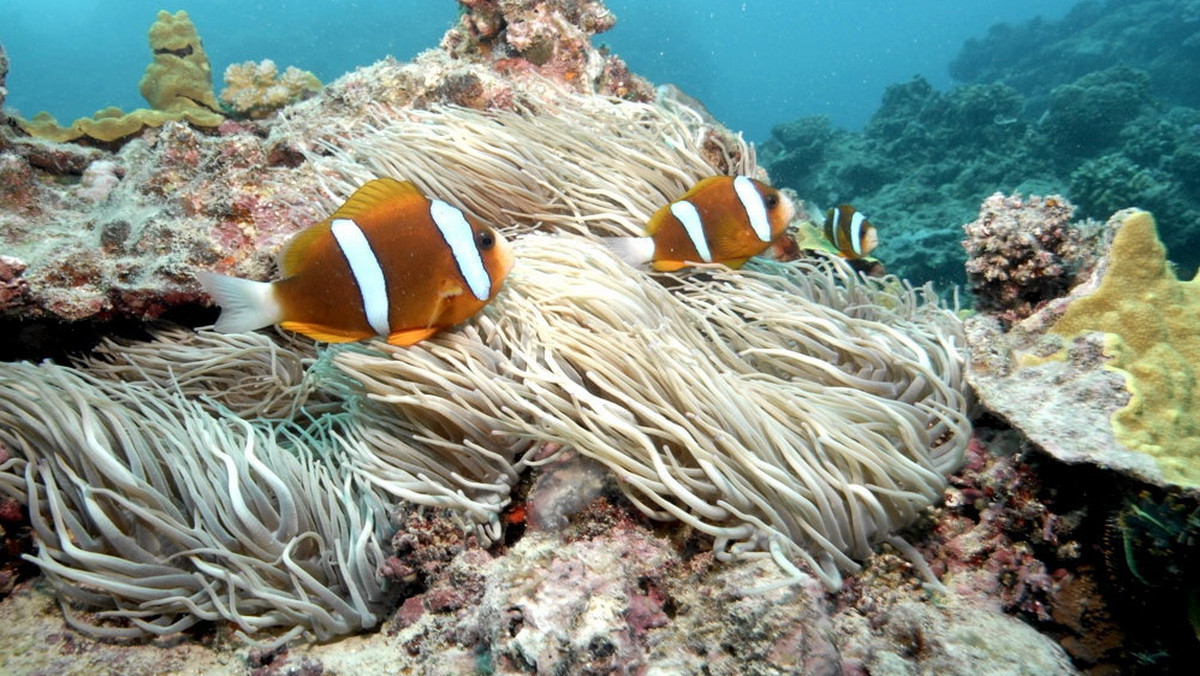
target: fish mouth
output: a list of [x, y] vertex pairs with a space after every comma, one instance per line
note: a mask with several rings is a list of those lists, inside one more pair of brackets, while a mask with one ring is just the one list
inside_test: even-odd
[[515, 257], [512, 246], [507, 238], [497, 229], [494, 233], [496, 238], [496, 242], [494, 246], [496, 257], [499, 267], [496, 273], [496, 278], [495, 282], [498, 289], [508, 275], [515, 263]]
[[790, 223], [794, 219], [796, 212], [795, 202], [787, 195], [780, 190], [779, 196], [780, 196], [782, 212], [784, 216], [783, 221], [785, 225]]

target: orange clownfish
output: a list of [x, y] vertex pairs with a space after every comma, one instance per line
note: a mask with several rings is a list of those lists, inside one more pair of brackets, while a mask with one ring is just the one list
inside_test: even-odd
[[207, 272], [197, 272], [197, 279], [222, 310], [215, 329], [227, 333], [249, 331], [275, 324], [321, 341], [347, 342], [385, 335], [389, 344], [408, 346], [475, 315], [497, 294], [514, 261], [509, 245], [499, 232], [479, 223], [444, 201], [424, 197], [413, 183], [383, 178], [368, 182], [354, 193], [332, 216], [296, 234], [280, 258], [281, 279], [274, 282], [258, 282]]
[[771, 243], [783, 234], [794, 213], [794, 207], [790, 199], [771, 186], [745, 176], [716, 176], [701, 180], [679, 199], [661, 208], [650, 218], [643, 237], [608, 238], [609, 245], [626, 261], [636, 266], [649, 261], [652, 268], [659, 271], [673, 271], [695, 263], [721, 263], [737, 269], [749, 258], [766, 250]]
[[867, 257], [878, 244], [878, 236], [876, 230], [867, 219], [852, 206], [847, 203], [827, 210], [824, 226], [825, 237], [838, 251], [842, 257], [851, 260]]

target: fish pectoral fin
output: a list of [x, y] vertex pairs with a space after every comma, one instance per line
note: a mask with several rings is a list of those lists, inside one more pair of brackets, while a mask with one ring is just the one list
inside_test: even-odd
[[425, 325], [426, 328], [431, 327], [441, 318], [446, 308], [447, 301], [463, 294], [465, 290], [460, 284], [454, 283], [447, 283], [440, 292]]
[[427, 338], [437, 333], [441, 327], [428, 327], [424, 328], [403, 330], [391, 333], [387, 338], [387, 342], [392, 345], [403, 347], [407, 347]]
[[284, 321], [279, 324], [284, 329], [300, 333], [315, 340], [333, 343], [353, 342], [373, 336], [373, 333], [367, 332], [340, 331], [327, 326], [295, 321]]
[[728, 267], [733, 269], [737, 269], [743, 266], [749, 257], [740, 257], [742, 258], [727, 259], [719, 261]]

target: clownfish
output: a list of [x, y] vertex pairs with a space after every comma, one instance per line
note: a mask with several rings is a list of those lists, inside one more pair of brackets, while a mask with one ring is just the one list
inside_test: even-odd
[[722, 263], [732, 268], [739, 268], [749, 258], [766, 250], [771, 243], [783, 234], [794, 213], [794, 205], [784, 194], [769, 185], [745, 176], [716, 176], [703, 179], [677, 200], [659, 209], [650, 219], [642, 237], [607, 237], [608, 245], [622, 258], [634, 266], [649, 262], [655, 271], [673, 271], [695, 263]]
[[425, 198], [414, 184], [381, 177], [364, 184], [332, 216], [296, 234], [280, 258], [281, 279], [273, 282], [259, 282], [208, 272], [197, 272], [197, 279], [222, 310], [214, 328], [223, 333], [247, 332], [274, 324], [324, 342], [349, 342], [383, 335], [391, 345], [408, 346], [475, 315], [497, 294], [514, 261], [510, 247], [499, 232], [479, 223], [443, 200]]
[[877, 231], [867, 219], [850, 204], [842, 204], [827, 211], [824, 226], [824, 236], [836, 248], [842, 257], [851, 260], [867, 257], [878, 244]]

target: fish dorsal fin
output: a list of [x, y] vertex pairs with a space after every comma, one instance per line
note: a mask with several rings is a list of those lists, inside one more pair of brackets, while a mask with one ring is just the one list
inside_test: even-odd
[[283, 278], [289, 277], [299, 272], [304, 262], [308, 257], [308, 251], [314, 242], [330, 232], [331, 221], [327, 219], [307, 228], [296, 234], [290, 241], [279, 257], [278, 264]]
[[722, 182], [728, 182], [732, 187], [733, 177], [722, 175], [717, 176], [711, 176], [703, 179], [698, 182], [683, 195], [678, 199], [682, 200], [689, 199], [701, 192], [709, 188], [711, 185]]
[[[694, 185], [685, 193], [670, 204], [677, 202], [690, 199], [713, 184], [722, 181], [728, 181], [732, 182], [732, 177], [726, 176], [712, 176], [701, 180]], [[643, 234], [648, 237], [653, 237], [659, 230], [670, 215], [669, 207], [670, 203], [658, 211], [652, 216], [645, 229]]]
[[400, 198], [424, 198], [419, 189], [411, 181], [400, 181], [389, 178], [379, 178], [370, 181], [361, 187], [331, 216], [330, 220], [343, 218], [352, 220], [385, 202]]
[[362, 186], [330, 217], [296, 234], [280, 256], [279, 265], [283, 278], [297, 273], [308, 256], [308, 251], [311, 246], [330, 232], [331, 222], [337, 219], [348, 219], [352, 220], [391, 199], [410, 197], [424, 198], [419, 190], [412, 182], [395, 180], [390, 178], [373, 179]]

